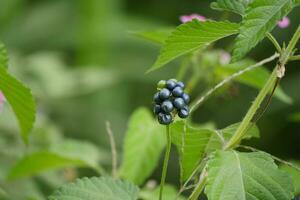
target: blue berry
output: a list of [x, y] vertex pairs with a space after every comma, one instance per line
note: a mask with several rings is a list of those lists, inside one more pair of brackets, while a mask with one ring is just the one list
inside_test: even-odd
[[161, 106], [159, 104], [155, 104], [154, 108], [153, 109], [154, 114], [156, 114], [156, 115], [160, 113], [161, 111]]
[[169, 100], [165, 100], [167, 101], [164, 101], [161, 105], [162, 110], [166, 113], [168, 113], [172, 112], [174, 108], [172, 102]]
[[187, 109], [183, 108], [184, 109], [180, 109], [178, 113], [178, 116], [181, 118], [187, 118], [189, 114], [189, 111]]
[[161, 100], [165, 100], [169, 98], [171, 94], [171, 92], [167, 89], [166, 88], [162, 89], [159, 93], [159, 96]]
[[165, 125], [169, 125], [172, 121], [172, 116], [169, 114], [167, 114], [159, 113], [158, 118], [159, 123]]
[[159, 96], [159, 92], [155, 93], [155, 94], [153, 98], [154, 102], [158, 104], [162, 103], [161, 102], [161, 100]]
[[172, 94], [174, 97], [181, 97], [183, 94], [184, 93], [182, 88], [178, 86], [177, 86], [173, 89]]
[[174, 105], [177, 109], [181, 109], [186, 105], [183, 99], [181, 98], [175, 98], [173, 102]]
[[176, 82], [173, 80], [171, 79], [166, 82], [166, 86], [169, 90], [173, 90], [176, 86]]
[[188, 104], [190, 100], [190, 96], [188, 94], [184, 93], [183, 93], [181, 97], [182, 97], [185, 103]]
[[183, 82], [180, 81], [176, 83], [176, 86], [181, 87], [183, 90], [185, 87], [185, 86]]

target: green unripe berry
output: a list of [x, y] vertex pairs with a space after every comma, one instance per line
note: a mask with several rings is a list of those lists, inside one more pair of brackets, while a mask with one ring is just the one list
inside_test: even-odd
[[158, 90], [159, 89], [161, 89], [165, 88], [166, 84], [166, 81], [164, 80], [160, 80], [157, 85]]

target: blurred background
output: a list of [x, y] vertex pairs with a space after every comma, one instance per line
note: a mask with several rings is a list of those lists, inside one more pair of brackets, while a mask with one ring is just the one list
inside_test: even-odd
[[[178, 62], [173, 62], [162, 69], [149, 74], [144, 73], [154, 62], [159, 51], [159, 46], [131, 35], [130, 31], [154, 30], [163, 27], [173, 27], [180, 24], [179, 15], [197, 13], [212, 19], [226, 18], [235, 21], [239, 21], [238, 16], [230, 15], [225, 16], [219, 12], [209, 9], [210, 0], [153, 0], [149, 1], [131, 0], [0, 0], [0, 38], [7, 47], [10, 58], [9, 70], [32, 89], [38, 104], [38, 117], [30, 143], [37, 143], [31, 147], [37, 148], [57, 140], [62, 137], [78, 139], [92, 143], [101, 150], [103, 166], [110, 168], [110, 147], [105, 127], [105, 121], [109, 121], [116, 138], [118, 151], [122, 150], [123, 139], [130, 114], [140, 106], [151, 108], [157, 80], [173, 78], [180, 67]], [[261, 139], [247, 142], [252, 145], [287, 160], [300, 160], [300, 93], [299, 89], [300, 73], [299, 61], [288, 64], [286, 75], [280, 84], [286, 94], [294, 100], [292, 104], [286, 103], [274, 98], [269, 109], [258, 124], [261, 131]], [[14, 199], [33, 199], [31, 190], [41, 198], [51, 193], [53, 188], [62, 183], [54, 178], [37, 177], [33, 179], [24, 179], [13, 182], [6, 182], [4, 177], [9, 168], [26, 150], [19, 138], [15, 119], [9, 106], [5, 105], [0, 116], [0, 180], [9, 192], [17, 187], [19, 192]], [[212, 123], [219, 128], [240, 121], [257, 93], [257, 89], [235, 83], [208, 100], [193, 116], [195, 123]], [[298, 7], [289, 16], [291, 23], [287, 29], [276, 28], [272, 34], [282, 43], [289, 40], [299, 23], [300, 13]], [[269, 41], [265, 40], [248, 56], [258, 61], [273, 54], [275, 50]], [[174, 152], [168, 181], [177, 184], [178, 178], [177, 159]], [[197, 97], [205, 85], [211, 85], [218, 81], [208, 74], [209, 80], [199, 80], [197, 89], [191, 94], [192, 98]], [[232, 37], [216, 44], [216, 48], [224, 48], [229, 51]], [[81, 169], [77, 173], [87, 176], [93, 175], [93, 171]], [[151, 178], [159, 179], [161, 170], [159, 166]], [[72, 172], [64, 171], [65, 175], [71, 179], [75, 176]], [[268, 66], [270, 70], [274, 63]]]

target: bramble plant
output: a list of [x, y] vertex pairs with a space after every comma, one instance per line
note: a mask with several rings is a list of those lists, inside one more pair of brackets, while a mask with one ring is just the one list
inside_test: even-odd
[[[256, 124], [266, 111], [273, 96], [287, 104], [293, 101], [280, 87], [280, 80], [284, 77], [288, 62], [300, 60], [296, 47], [300, 37], [300, 25], [286, 44], [280, 45], [271, 33], [275, 27], [285, 28], [291, 23], [287, 16], [293, 9], [300, 5], [300, 0], [217, 0], [211, 4], [211, 8], [224, 12], [231, 12], [241, 16], [241, 22], [217, 21], [195, 14], [180, 17], [182, 24], [173, 29], [167, 28], [153, 31], [135, 32], [137, 36], [152, 41], [162, 46], [159, 57], [147, 73], [160, 69], [175, 59], [182, 57], [182, 61], [176, 78], [158, 82], [153, 101], [153, 113], [146, 108], [140, 108], [133, 113], [129, 121], [123, 148], [122, 163], [118, 165], [114, 137], [109, 123], [107, 123], [107, 132], [110, 138], [112, 150], [112, 165], [111, 176], [99, 163], [97, 149], [88, 144], [84, 145], [73, 142], [68, 143], [73, 152], [63, 152], [64, 148], [58, 145], [47, 151], [37, 152], [23, 156], [9, 172], [7, 178], [14, 179], [34, 175], [43, 171], [67, 166], [86, 167], [93, 169], [104, 177], [83, 178], [59, 188], [50, 196], [48, 200], [66, 200], [70, 199], [87, 200], [134, 200], [138, 199], [149, 200], [170, 200], [179, 199], [198, 200], [203, 193], [210, 200], [292, 200], [296, 194], [294, 182], [291, 176], [276, 165], [279, 164], [300, 171], [296, 165], [249, 146], [242, 145], [241, 141], [253, 138], [259, 138], [260, 133]], [[213, 94], [221, 88], [226, 88], [233, 81], [244, 84], [259, 90], [258, 94], [249, 109], [240, 122], [229, 125], [222, 129], [217, 129], [212, 125], [196, 125], [192, 120], [193, 113]], [[35, 117], [35, 104], [30, 91], [7, 72], [7, 52], [2, 44], [0, 50], [0, 89], [15, 113], [20, 125], [23, 141], [27, 144]], [[180, 184], [179, 189], [166, 183], [168, 163], [172, 144], [177, 148], [180, 168]], [[274, 45], [274, 54], [258, 62], [244, 57], [261, 42], [265, 37]], [[214, 42], [233, 35], [237, 35], [233, 42], [232, 56], [226, 51], [213, 48]], [[161, 154], [166, 147], [160, 186], [150, 180], [145, 183], [158, 165]], [[201, 94], [191, 98], [201, 78], [206, 81], [208, 86]], [[263, 65], [274, 62], [273, 71], [269, 72]]]

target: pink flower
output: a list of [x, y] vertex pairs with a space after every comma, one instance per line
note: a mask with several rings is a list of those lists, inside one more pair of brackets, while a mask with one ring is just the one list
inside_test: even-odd
[[5, 100], [5, 98], [2, 92], [0, 90], [0, 112], [2, 110]]
[[224, 65], [229, 64], [231, 59], [231, 55], [227, 52], [226, 53], [225, 51], [221, 53], [220, 60], [220, 64]]
[[203, 16], [198, 14], [192, 14], [190, 15], [186, 15], [180, 16], [180, 20], [182, 23], [186, 23], [192, 21], [194, 19], [201, 21], [206, 21], [206, 17]]
[[287, 17], [285, 17], [281, 20], [277, 22], [279, 23], [277, 23], [280, 28], [287, 28], [289, 26], [290, 22], [289, 18]]

